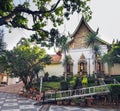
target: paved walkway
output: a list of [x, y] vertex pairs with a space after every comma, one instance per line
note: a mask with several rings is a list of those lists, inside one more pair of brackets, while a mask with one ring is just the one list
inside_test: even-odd
[[18, 94], [23, 87], [23, 83], [21, 82], [19, 83], [8, 85], [1, 87], [0, 88], [0, 92], [12, 93], [13, 94]]
[[96, 108], [86, 108], [72, 107], [58, 106], [51, 105], [49, 111], [120, 111], [120, 109], [110, 109]]
[[37, 102], [35, 101], [34, 100], [22, 97], [20, 97], [16, 94], [12, 94], [4, 93], [0, 92], [0, 111], [39, 111], [40, 107], [40, 106], [33, 105]]

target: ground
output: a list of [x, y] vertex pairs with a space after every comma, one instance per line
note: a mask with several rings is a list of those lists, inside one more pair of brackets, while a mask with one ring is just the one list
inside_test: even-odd
[[40, 106], [33, 105], [37, 102], [35, 101], [34, 100], [22, 97], [18, 97], [20, 96], [16, 94], [12, 94], [4, 93], [0, 92], [0, 111], [39, 111]]
[[[22, 97], [18, 95], [19, 91], [22, 89], [23, 85], [23, 83], [18, 83], [16, 84], [10, 85], [2, 87], [0, 87], [0, 111], [120, 111], [119, 107], [118, 109], [113, 108], [115, 109], [111, 108], [100, 108], [96, 107], [92, 108], [85, 108], [77, 107], [73, 107], [67, 106], [69, 107], [64, 106], [50, 105], [50, 106], [48, 105], [43, 107], [39, 105], [35, 105], [35, 103], [39, 102], [28, 98]], [[47, 109], [49, 108], [49, 110], [45, 110]]]
[[23, 87], [23, 83], [21, 82], [19, 83], [14, 84], [3, 86], [5, 87], [0, 87], [0, 92], [13, 93], [11, 94], [15, 93], [13, 94], [18, 94]]

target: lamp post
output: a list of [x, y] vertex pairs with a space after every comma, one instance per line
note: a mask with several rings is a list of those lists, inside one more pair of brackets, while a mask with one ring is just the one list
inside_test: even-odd
[[41, 75], [40, 80], [40, 88], [39, 91], [41, 95], [42, 90], [42, 86], [43, 78]]
[[40, 76], [40, 86], [39, 91], [41, 95], [42, 90], [43, 80], [44, 73], [45, 72], [41, 71]]

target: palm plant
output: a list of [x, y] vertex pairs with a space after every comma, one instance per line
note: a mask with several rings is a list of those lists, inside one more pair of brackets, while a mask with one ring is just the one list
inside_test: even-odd
[[67, 75], [66, 71], [67, 73], [67, 61], [68, 63], [67, 57], [67, 53], [69, 50], [69, 46], [68, 37], [66, 37], [63, 35], [64, 36], [60, 37], [56, 44], [56, 48], [57, 46], [61, 51], [62, 53], [63, 51], [64, 57], [64, 69], [65, 81], [67, 76]]
[[[70, 68], [70, 66], [69, 66], [71, 62], [71, 57], [68, 55], [67, 54], [64, 58], [63, 63], [64, 68], [65, 70], [64, 69], [65, 73], [65, 81], [67, 77], [67, 73], [71, 70], [67, 68]], [[67, 69], [68, 69], [68, 70], [67, 71]]]
[[97, 72], [97, 64], [96, 63], [97, 59], [97, 55], [100, 55], [100, 46], [97, 44], [98, 40], [97, 34], [98, 34], [99, 29], [97, 29], [97, 31], [89, 34], [86, 39], [86, 43], [87, 47], [91, 47], [92, 49], [93, 56], [94, 60], [94, 66], [95, 64], [94, 68], [95, 67], [94, 71]]
[[107, 62], [109, 67], [108, 66], [109, 70], [108, 68], [110, 74], [110, 68], [115, 64], [120, 64], [120, 41], [114, 41], [113, 39], [113, 42], [110, 47], [111, 47], [107, 54], [106, 54], [102, 57], [102, 61], [105, 62]]

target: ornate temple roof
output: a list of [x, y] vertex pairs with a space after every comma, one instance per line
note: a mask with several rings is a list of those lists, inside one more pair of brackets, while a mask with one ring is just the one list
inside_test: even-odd
[[82, 54], [80, 57], [80, 60], [85, 60], [85, 57], [83, 53]]
[[[71, 36], [72, 38], [73, 36], [73, 39], [69, 42], [72, 43], [74, 39], [74, 38], [76, 35], [80, 29], [83, 24], [84, 24], [84, 26], [88, 29], [90, 33], [95, 33], [95, 32], [88, 24], [84, 17], [82, 15], [82, 17], [77, 27]], [[97, 38], [100, 43], [101, 41], [101, 43], [109, 46], [110, 44], [102, 39], [98, 37]]]

